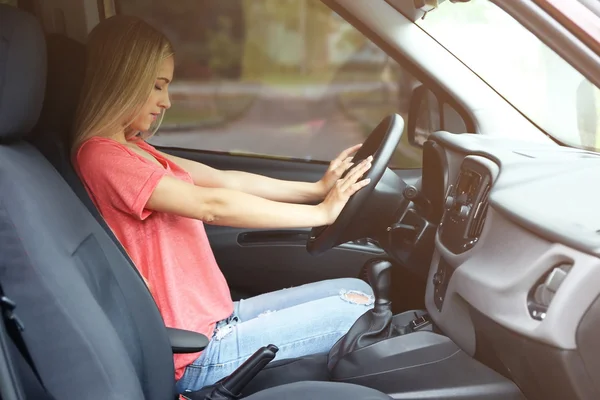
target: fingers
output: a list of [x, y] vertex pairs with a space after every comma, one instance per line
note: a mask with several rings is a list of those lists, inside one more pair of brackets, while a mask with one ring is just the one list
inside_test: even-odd
[[357, 144], [341, 152], [337, 159], [340, 160], [348, 158], [351, 154], [355, 153], [362, 145], [363, 144]]
[[370, 183], [370, 179], [368, 178], [352, 184], [350, 187], [346, 192], [346, 193], [349, 197], [353, 195], [359, 190], [366, 186]]
[[371, 167], [371, 162], [374, 157], [370, 156], [364, 160], [353, 168], [343, 180], [341, 180], [340, 187], [340, 191], [344, 192], [359, 180]]
[[330, 162], [330, 168], [331, 170], [335, 170], [352, 160], [352, 157], [341, 158], [341, 156], [337, 156], [339, 157]]
[[353, 165], [352, 161], [352, 157], [349, 157], [344, 160], [332, 165], [331, 169], [337, 178], [341, 177], [347, 169], [348, 170]]
[[339, 176], [342, 176], [344, 172], [353, 166], [354, 164], [352, 161], [352, 157], [347, 157], [341, 164], [338, 168]]

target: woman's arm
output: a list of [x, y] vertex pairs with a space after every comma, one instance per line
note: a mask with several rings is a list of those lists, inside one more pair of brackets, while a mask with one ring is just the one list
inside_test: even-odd
[[196, 185], [204, 187], [228, 189], [242, 192], [274, 201], [294, 203], [308, 203], [322, 200], [326, 194], [322, 185], [315, 183], [280, 180], [241, 171], [221, 171], [195, 161], [178, 157], [165, 153], [161, 154], [188, 172]]
[[187, 217], [198, 219], [210, 224], [250, 228], [300, 228], [327, 225], [333, 223], [352, 194], [368, 184], [369, 180], [358, 181], [371, 166], [371, 157], [354, 168], [344, 179], [339, 181], [327, 196], [323, 202], [315, 206], [284, 203], [269, 200], [250, 194], [225, 188], [210, 188], [192, 185], [172, 177], [164, 176], [159, 182], [146, 205], [146, 208], [157, 211], [171, 213]]
[[323, 178], [317, 182], [301, 182], [275, 179], [256, 174], [238, 171], [221, 171], [197, 162], [174, 156], [161, 152], [162, 155], [178, 165], [189, 173], [196, 185], [205, 187], [229, 189], [242, 192], [278, 202], [299, 203], [308, 203], [319, 202], [323, 200], [334, 184], [351, 165], [349, 156], [361, 146], [357, 145], [345, 150], [332, 162]]
[[251, 194], [274, 201], [292, 203], [310, 203], [319, 202], [323, 200], [327, 194], [324, 186], [319, 182], [308, 182], [281, 180], [268, 177], [256, 174], [239, 171], [223, 171], [228, 188]]

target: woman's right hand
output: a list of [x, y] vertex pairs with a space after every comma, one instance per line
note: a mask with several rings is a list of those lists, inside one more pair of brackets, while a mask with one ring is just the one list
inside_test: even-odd
[[326, 197], [324, 201], [317, 206], [325, 215], [326, 224], [331, 225], [337, 218], [348, 201], [350, 197], [368, 184], [370, 179], [358, 180], [371, 168], [373, 157], [370, 156], [352, 168], [344, 178], [338, 180]]

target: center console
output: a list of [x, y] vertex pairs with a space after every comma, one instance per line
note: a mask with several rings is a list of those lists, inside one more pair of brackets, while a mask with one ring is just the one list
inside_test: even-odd
[[[438, 229], [439, 241], [447, 250], [456, 255], [464, 253], [473, 248], [479, 241], [486, 219], [489, 194], [493, 183], [498, 173], [498, 165], [486, 158], [478, 156], [467, 156], [462, 163], [457, 177], [454, 183], [450, 184], [446, 193], [444, 214]], [[434, 302], [438, 311], [442, 310], [448, 284], [454, 271], [453, 267], [442, 257], [437, 265], [437, 269], [433, 277], [433, 288]]]
[[464, 159], [457, 178], [454, 184], [449, 185], [445, 200], [445, 211], [439, 229], [440, 240], [445, 247], [456, 255], [471, 249], [478, 241], [485, 221], [488, 197], [492, 180], [492, 171], [490, 171], [490, 161], [484, 158], [475, 156], [469, 156]]
[[395, 315], [391, 315], [391, 304], [388, 296], [391, 264], [384, 260], [372, 260], [366, 267], [369, 272], [369, 278], [375, 294], [374, 308], [366, 312], [332, 348], [328, 355], [327, 366], [331, 380], [356, 384], [373, 388], [388, 394], [395, 399], [418, 399], [429, 398], [444, 399], [467, 398], [490, 399], [522, 399], [522, 395], [514, 383], [467, 355], [448, 336], [437, 333], [426, 311], [410, 311]]

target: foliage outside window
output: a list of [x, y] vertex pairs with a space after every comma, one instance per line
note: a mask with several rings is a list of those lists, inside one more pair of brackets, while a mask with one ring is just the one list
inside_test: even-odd
[[[161, 130], [151, 141], [155, 145], [311, 160], [329, 161], [345, 148], [362, 141], [384, 117], [395, 112], [406, 118], [409, 97], [416, 80], [359, 32], [318, 0], [177, 0], [166, 2], [146, 0], [119, 0], [120, 13], [141, 17], [165, 33], [175, 45], [175, 79], [170, 88], [173, 106], [166, 114]], [[405, 137], [393, 161], [394, 166], [404, 168], [421, 167], [420, 149], [410, 146]]]

